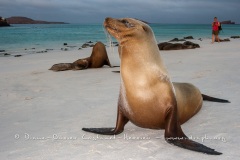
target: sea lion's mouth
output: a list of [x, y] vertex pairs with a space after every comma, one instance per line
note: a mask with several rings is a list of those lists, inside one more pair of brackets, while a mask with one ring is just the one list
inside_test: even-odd
[[[116, 24], [115, 19], [111, 18], [109, 18], [109, 17], [105, 19], [104, 24], [105, 29], [109, 32], [112, 32], [109, 34], [114, 33], [116, 33], [120, 31], [117, 29], [115, 22]], [[113, 25], [114, 23], [115, 25]]]
[[111, 34], [110, 32], [118, 33], [116, 32], [118, 32], [117, 28], [109, 24], [108, 25], [105, 21], [104, 25], [105, 29]]
[[109, 30], [116, 32], [118, 31], [115, 27], [108, 25], [105, 26], [106, 30], [110, 31]]

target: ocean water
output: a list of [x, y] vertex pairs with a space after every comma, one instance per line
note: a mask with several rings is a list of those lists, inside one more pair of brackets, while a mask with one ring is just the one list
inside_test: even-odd
[[[63, 43], [67, 43], [71, 48], [79, 49], [83, 43], [90, 41], [95, 42], [100, 41], [106, 44], [109, 43], [102, 24], [26, 24], [24, 25], [12, 25], [12, 27], [0, 27], [0, 50], [5, 50], [9, 53], [18, 53], [25, 52], [31, 50], [32, 54], [36, 52], [32, 50], [42, 50], [46, 49], [57, 50], [61, 50], [61, 48], [64, 48]], [[211, 24], [150, 24], [154, 32], [156, 38], [158, 42], [168, 41], [174, 38], [182, 38], [188, 36], [193, 36], [195, 40], [200, 38], [205, 39], [211, 39]], [[240, 35], [240, 25], [222, 25], [223, 31], [220, 32], [220, 38], [228, 38], [234, 35]]]

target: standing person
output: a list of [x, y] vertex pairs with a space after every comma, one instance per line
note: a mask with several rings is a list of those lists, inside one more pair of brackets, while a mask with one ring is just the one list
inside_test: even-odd
[[219, 23], [217, 17], [214, 17], [214, 22], [212, 24], [212, 43], [214, 43], [216, 39], [219, 43], [220, 41], [218, 36], [219, 32], [219, 28], [218, 28], [220, 25], [220, 21]]

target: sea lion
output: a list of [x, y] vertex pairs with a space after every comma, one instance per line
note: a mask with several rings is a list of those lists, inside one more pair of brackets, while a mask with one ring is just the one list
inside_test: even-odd
[[74, 70], [80, 70], [90, 68], [100, 68], [105, 65], [111, 66], [107, 53], [105, 46], [102, 42], [97, 42], [93, 47], [92, 52], [90, 57], [85, 58], [76, 60], [75, 62], [71, 63], [64, 63], [54, 64], [49, 70], [57, 71]]
[[120, 67], [121, 79], [120, 92], [118, 102], [118, 108], [116, 126], [115, 128], [83, 128], [84, 131], [100, 134], [109, 135], [120, 134], [124, 129], [125, 124], [129, 121], [140, 127], [154, 129], [165, 129], [165, 139], [167, 142], [186, 149], [214, 155], [222, 154], [214, 150], [199, 143], [193, 141], [188, 138], [181, 129], [181, 125], [195, 115], [201, 108], [203, 100], [217, 101], [222, 102], [227, 102], [229, 101], [202, 95], [198, 88], [188, 83], [172, 83], [166, 68], [162, 60], [152, 29], [146, 24], [135, 19], [129, 18], [120, 19], [106, 18], [104, 24], [105, 27], [108, 32], [119, 41], [121, 49], [120, 48], [121, 63]]

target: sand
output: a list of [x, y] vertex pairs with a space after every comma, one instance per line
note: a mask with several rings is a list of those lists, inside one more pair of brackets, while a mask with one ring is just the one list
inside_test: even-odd
[[[20, 160], [71, 159], [101, 159], [105, 160], [132, 159], [148, 159], [152, 160], [159, 159], [177, 160], [184, 159], [209, 159], [218, 160], [235, 159], [240, 156], [239, 150], [240, 144], [239, 94], [240, 90], [239, 49], [239, 39], [233, 39], [229, 42], [211, 44], [209, 38], [202, 41], [193, 41], [200, 44], [201, 48], [190, 50], [168, 51], [160, 51], [173, 81], [192, 83], [200, 88], [203, 93], [213, 96], [230, 100], [231, 104], [226, 104], [210, 102], [204, 102], [202, 109], [198, 114], [182, 126], [185, 133], [196, 141], [215, 149], [224, 154], [219, 156], [212, 156], [183, 149], [169, 144], [164, 141], [164, 130], [153, 130], [140, 128], [130, 123], [127, 124], [123, 133], [116, 136], [104, 136], [87, 133], [81, 130], [82, 127], [115, 127], [117, 103], [120, 81], [120, 75], [112, 72], [120, 69], [107, 67], [77, 71], [52, 72], [48, 70], [53, 64], [63, 62], [72, 62], [77, 59], [89, 56], [91, 52], [91, 48], [81, 50], [65, 51], [51, 51], [47, 53], [25, 55], [21, 57], [0, 57], [0, 129], [0, 159]], [[116, 47], [114, 53], [108, 48], [109, 58], [113, 65], [120, 65]]]

